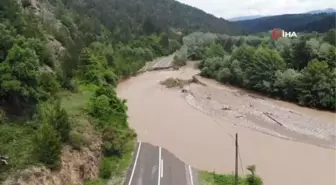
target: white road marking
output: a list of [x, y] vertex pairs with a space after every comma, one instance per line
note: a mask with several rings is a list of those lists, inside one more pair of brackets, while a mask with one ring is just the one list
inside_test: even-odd
[[192, 171], [190, 165], [189, 166], [189, 170], [191, 182], [191, 185], [195, 184], [193, 182], [193, 180]]
[[159, 147], [159, 161], [158, 176], [158, 185], [160, 185], [161, 177], [161, 147]]
[[161, 178], [163, 178], [163, 159], [161, 159], [161, 172], [160, 170], [161, 174]]
[[128, 185], [130, 185], [132, 181], [136, 166], [140, 151], [141, 145], [141, 141], [139, 141], [139, 144], [135, 160], [132, 171], [129, 181]]
[[140, 172], [139, 175], [140, 173], [138, 180], [137, 181], [137, 185], [143, 185], [142, 181], [143, 182], [142, 176], [143, 177], [144, 172], [144, 168], [140, 168]]
[[188, 166], [185, 164], [184, 168], [185, 166], [185, 174], [187, 185], [190, 185], [190, 180], [188, 170], [189, 172]]

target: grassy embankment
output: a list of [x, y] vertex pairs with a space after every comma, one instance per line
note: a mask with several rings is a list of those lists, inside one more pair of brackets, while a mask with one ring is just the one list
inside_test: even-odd
[[[235, 179], [235, 178], [234, 174], [216, 174], [215, 172], [211, 172], [204, 171], [200, 172], [200, 176], [201, 184], [204, 185], [234, 185]], [[238, 185], [263, 185], [262, 179], [255, 174], [255, 166], [253, 165], [246, 168], [251, 172], [245, 177], [238, 177]]]
[[[85, 185], [97, 185], [114, 184], [118, 185], [123, 183], [124, 179], [127, 169], [131, 162], [136, 141], [135, 137], [131, 137], [123, 138], [126, 140], [125, 143], [126, 146], [120, 154], [116, 155], [108, 155], [106, 152], [102, 160], [101, 159], [99, 178], [93, 180], [89, 180], [85, 181]], [[103, 141], [106, 133], [102, 127], [97, 125], [101, 124], [98, 117], [90, 116], [90, 102], [94, 96], [95, 92], [97, 91], [98, 87], [94, 85], [89, 86], [79, 86], [79, 93], [67, 93], [69, 92], [62, 93], [63, 98], [63, 102], [62, 106], [67, 110], [67, 112], [77, 119], [81, 120], [86, 119], [83, 121], [94, 123], [96, 130], [103, 134]], [[132, 135], [133, 131], [129, 130]], [[107, 143], [103, 143], [103, 145], [107, 145]], [[108, 124], [107, 122], [102, 124]]]

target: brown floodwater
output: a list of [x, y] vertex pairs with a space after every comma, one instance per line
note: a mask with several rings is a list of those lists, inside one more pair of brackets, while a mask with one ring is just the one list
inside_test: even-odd
[[[257, 174], [264, 178], [264, 185], [336, 185], [335, 173], [336, 152], [333, 148], [335, 142], [333, 137], [335, 133], [335, 114], [301, 107], [293, 104], [264, 98], [256, 98], [231, 87], [221, 85], [210, 80], [203, 79], [207, 86], [192, 84], [186, 87], [189, 93], [182, 93], [180, 89], [168, 89], [160, 85], [160, 82], [170, 77], [176, 77], [184, 79], [189, 79], [199, 71], [187, 67], [176, 71], [159, 71], [147, 72], [129, 79], [118, 86], [118, 95], [127, 100], [130, 127], [136, 129], [139, 140], [161, 146], [167, 149], [185, 162], [201, 170], [215, 171], [219, 173], [231, 173], [234, 169], [234, 134], [239, 133], [239, 149], [241, 157], [241, 162], [240, 174], [246, 174], [248, 165], [255, 164], [257, 168]], [[282, 126], [267, 118], [266, 113], [278, 121]]]

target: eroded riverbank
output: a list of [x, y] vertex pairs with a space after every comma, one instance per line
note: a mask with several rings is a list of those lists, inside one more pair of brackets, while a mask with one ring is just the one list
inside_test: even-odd
[[[236, 90], [225, 86], [217, 85], [214, 81], [205, 80], [208, 86], [203, 86], [195, 84], [188, 86], [192, 96], [175, 89], [165, 89], [159, 82], [170, 77], [188, 79], [199, 71], [189, 68], [184, 68], [177, 71], [157, 71], [145, 73], [124, 82], [117, 88], [120, 96], [128, 100], [130, 126], [137, 131], [140, 140], [162, 146], [166, 148], [187, 163], [203, 170], [215, 170], [221, 173], [231, 173], [234, 168], [234, 143], [231, 135], [237, 132], [239, 136], [240, 152], [244, 168], [248, 165], [253, 164], [257, 165], [257, 173], [263, 177], [266, 185], [320, 185], [332, 185], [336, 184], [335, 175], [335, 150], [316, 146], [315, 145], [331, 146], [335, 144], [332, 138], [335, 131], [332, 118], [334, 114], [323, 114], [323, 118], [309, 113], [315, 118], [305, 117], [303, 122], [297, 114], [307, 114], [290, 106], [290, 110], [274, 100], [260, 99], [251, 97], [243, 93], [235, 95]], [[278, 125], [265, 116], [264, 111], [284, 125]], [[299, 142], [278, 138], [279, 137], [300, 140]], [[240, 174], [246, 171], [240, 170]], [[306, 120], [310, 123], [305, 125]], [[287, 131], [293, 127], [292, 131]]]
[[[185, 96], [188, 103], [201, 111], [210, 115], [230, 122], [238, 126], [243, 126], [267, 134], [282, 138], [329, 148], [336, 148], [335, 133], [335, 114], [330, 112], [325, 112], [316, 110], [315, 114], [310, 115], [303, 111], [307, 109], [296, 105], [287, 106], [289, 103], [282, 102], [282, 106], [279, 105], [282, 101], [276, 101], [271, 99], [248, 93], [240, 89], [217, 84], [213, 81], [197, 76], [197, 79], [208, 85], [206, 87], [192, 83], [188, 88], [190, 93]], [[314, 112], [311, 108], [310, 112]], [[320, 115], [317, 113], [323, 113]]]

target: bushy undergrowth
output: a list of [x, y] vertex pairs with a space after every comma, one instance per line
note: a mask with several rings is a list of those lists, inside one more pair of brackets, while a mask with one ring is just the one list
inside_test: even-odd
[[[78, 0], [71, 1], [49, 0], [35, 2], [41, 12], [36, 14], [33, 3], [26, 1], [0, 0], [0, 7], [0, 151], [0, 156], [6, 156], [6, 162], [0, 162], [0, 183], [11, 172], [34, 165], [43, 164], [48, 167], [54, 169], [59, 166], [62, 148], [65, 144], [70, 145], [76, 150], [80, 150], [88, 144], [87, 140], [81, 132], [77, 132], [79, 118], [86, 119], [91, 116], [97, 132], [103, 136], [103, 154], [113, 163], [120, 167], [111, 171], [121, 171], [127, 167], [134, 143], [135, 134], [128, 126], [125, 102], [117, 98], [114, 90], [120, 79], [134, 75], [146, 62], [163, 55], [167, 55], [178, 49], [180, 45], [177, 41], [181, 36], [171, 31], [165, 30], [143, 32], [141, 23], [136, 21], [140, 30], [132, 31], [122, 26], [108, 28], [106, 20], [97, 15], [87, 16], [88, 8], [74, 6]], [[155, 26], [148, 19], [149, 26]], [[88, 108], [87, 101], [91, 102]]]
[[117, 167], [122, 160], [126, 160], [123, 158], [128, 155], [133, 150], [134, 146], [134, 140], [136, 136], [135, 132], [128, 127], [127, 116], [127, 107], [124, 100], [119, 99], [117, 96], [113, 86], [109, 85], [103, 85], [96, 90], [92, 97], [90, 101], [89, 108], [89, 114], [93, 117], [96, 124], [96, 128], [101, 131], [102, 135], [103, 143], [102, 147], [105, 158], [101, 161], [100, 172], [100, 177], [104, 179], [109, 179], [112, 173], [117, 171]]

